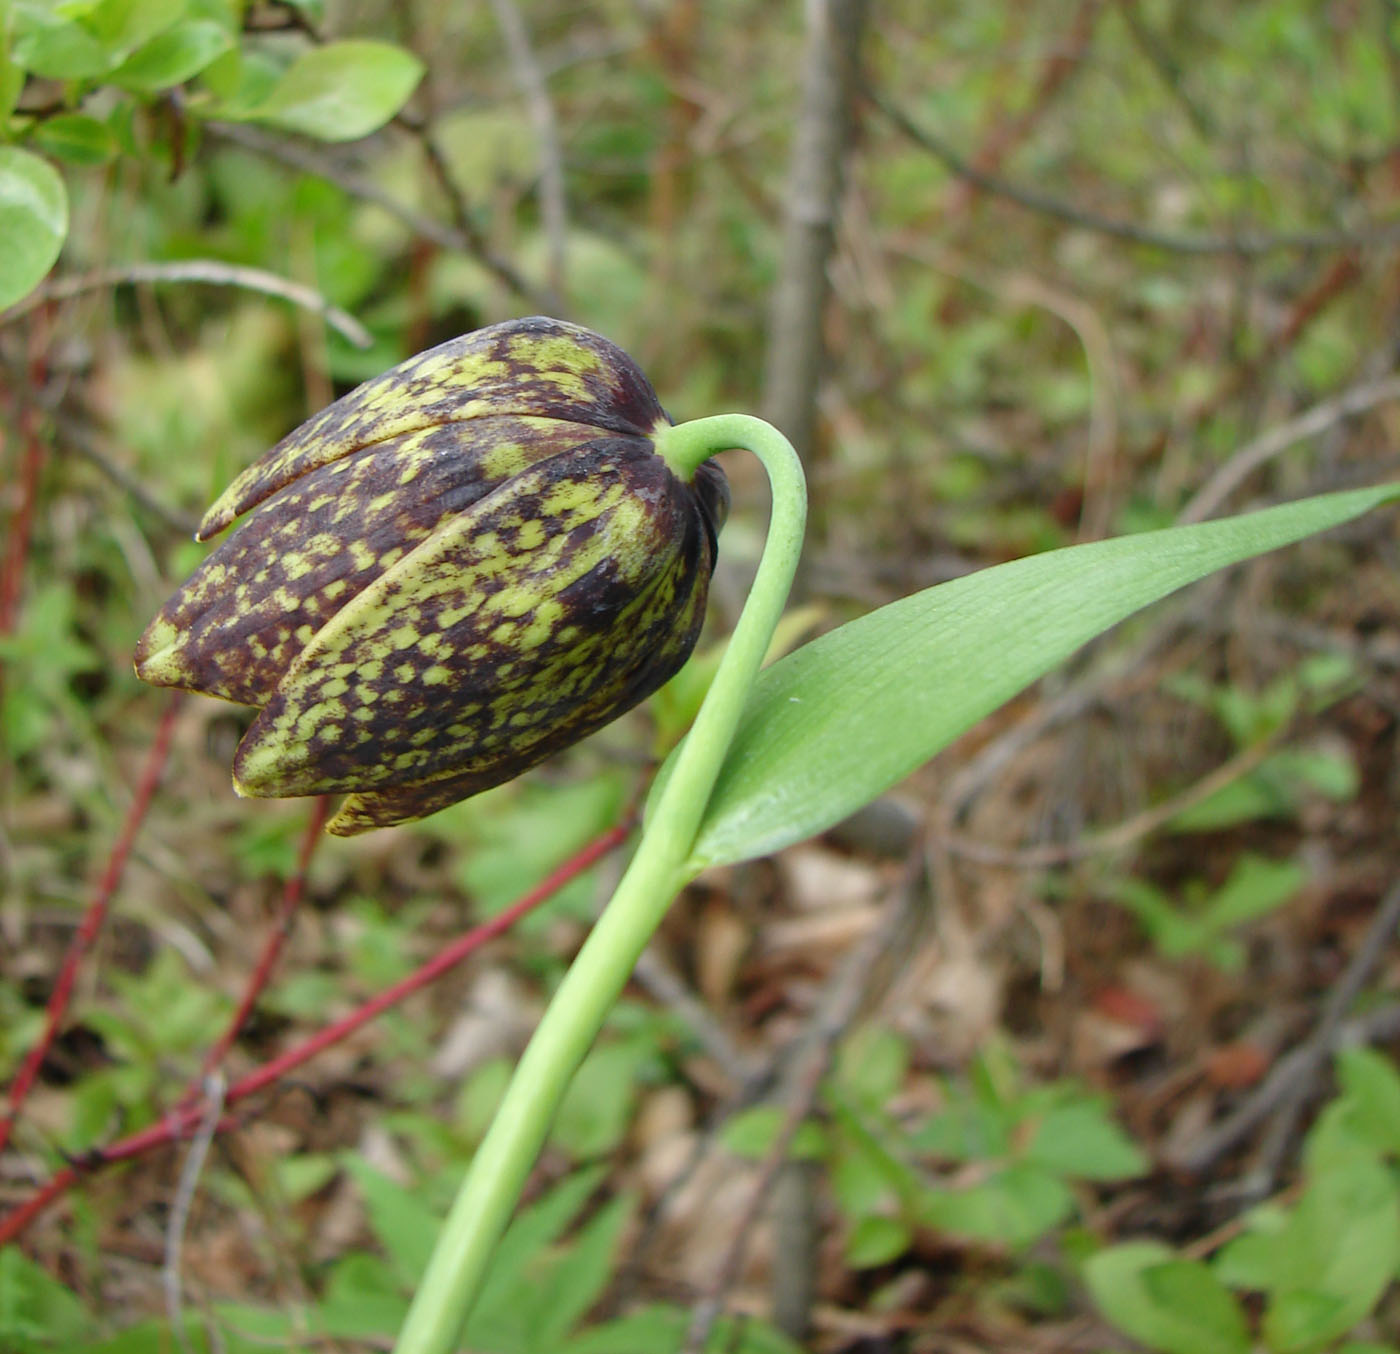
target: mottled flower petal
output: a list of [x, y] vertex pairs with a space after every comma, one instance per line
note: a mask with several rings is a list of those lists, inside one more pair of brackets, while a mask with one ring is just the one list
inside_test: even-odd
[[432, 348], [355, 389], [298, 428], [240, 476], [208, 511], [199, 528], [199, 539], [209, 539], [262, 500], [313, 469], [387, 439], [494, 415], [540, 416], [588, 426], [590, 438], [604, 432], [644, 435], [666, 419], [646, 378], [623, 351], [594, 332], [545, 316], [486, 327]]
[[155, 618], [136, 647], [137, 675], [152, 684], [180, 687], [255, 706], [265, 704], [289, 666], [317, 630], [378, 576], [449, 519], [528, 466], [595, 439], [595, 430], [548, 418], [495, 416], [416, 431], [314, 469], [271, 496], [205, 561]]
[[589, 330], [540, 317], [489, 327], [426, 352], [358, 388], [295, 431], [240, 476], [207, 514], [199, 535], [205, 539], [247, 512], [246, 522], [208, 558], [154, 619], [136, 648], [140, 677], [262, 707], [234, 758], [235, 787], [244, 794], [281, 796], [349, 792], [330, 829], [342, 835], [418, 818], [519, 774], [601, 727], [651, 693], [685, 662], [699, 632], [729, 494], [723, 472], [706, 463], [684, 484], [658, 453], [650, 437], [668, 421], [648, 382], [623, 351]]
[[235, 782], [242, 793], [280, 795], [377, 790], [487, 774], [498, 784], [630, 708], [673, 674], [690, 653], [703, 615], [705, 583], [713, 566], [709, 533], [699, 501], [642, 439], [613, 438], [596, 442], [528, 469], [454, 518], [352, 600], [308, 643], [247, 735], [235, 761]]

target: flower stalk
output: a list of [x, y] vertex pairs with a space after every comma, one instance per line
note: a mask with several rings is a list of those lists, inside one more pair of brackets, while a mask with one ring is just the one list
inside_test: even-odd
[[653, 435], [658, 453], [684, 479], [713, 453], [730, 448], [748, 449], [762, 462], [772, 485], [772, 512], [767, 539], [751, 592], [707, 696], [652, 809], [634, 857], [554, 997], [521, 1060], [491, 1127], [477, 1152], [446, 1221], [395, 1348], [395, 1354], [448, 1354], [456, 1348], [494, 1252], [540, 1150], [565, 1090], [678, 890], [699, 871], [690, 857], [705, 807], [790, 591], [805, 528], [806, 494], [801, 465], [790, 443], [772, 426], [746, 415], [718, 415], [659, 430]]

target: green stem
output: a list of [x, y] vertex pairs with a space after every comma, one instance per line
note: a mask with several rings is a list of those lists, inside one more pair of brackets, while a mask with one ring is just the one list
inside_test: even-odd
[[799, 461], [789, 442], [767, 423], [745, 415], [718, 415], [658, 431], [658, 451], [686, 479], [707, 456], [720, 450], [742, 446], [762, 461], [772, 485], [773, 505], [767, 540], [750, 595], [696, 721], [676, 756], [674, 770], [654, 806], [633, 859], [550, 1004], [520, 1062], [504, 1098], [459, 1190], [395, 1347], [396, 1354], [448, 1354], [456, 1348], [498, 1242], [541, 1149], [562, 1095], [675, 895], [691, 875], [687, 862], [711, 791], [791, 588], [805, 524], [805, 486]]

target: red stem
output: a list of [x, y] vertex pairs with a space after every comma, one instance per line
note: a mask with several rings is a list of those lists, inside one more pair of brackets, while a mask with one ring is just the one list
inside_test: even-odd
[[295, 871], [286, 882], [277, 918], [238, 1007], [228, 1026], [205, 1056], [199, 1078], [190, 1084], [180, 1102], [182, 1108], [196, 1101], [200, 1094], [203, 1081], [220, 1065], [245, 1025], [259, 996], [265, 988], [291, 931], [296, 911], [300, 904], [310, 859], [319, 841], [329, 813], [330, 797], [322, 795], [316, 799], [301, 842]]
[[165, 768], [182, 695], [173, 693], [162, 716], [124, 822], [81, 923], [70, 942], [48, 1003], [46, 1023], [42, 1036], [28, 1052], [10, 1088], [8, 1112], [0, 1122], [0, 1152], [5, 1148], [19, 1113], [56, 1038], [67, 1009], [79, 965], [101, 929], [113, 894], [119, 883], [139, 829]]
[[[500, 934], [627, 838], [631, 823], [624, 823], [603, 834], [547, 877], [537, 887], [492, 920], [464, 934], [413, 973], [320, 1032], [230, 1085], [223, 1100], [229, 1106], [259, 1091], [325, 1049], [347, 1037], [384, 1011], [443, 975], [486, 942]], [[55, 1173], [34, 1196], [0, 1220], [0, 1247], [17, 1237], [38, 1214], [68, 1190], [79, 1178], [104, 1165], [130, 1158], [193, 1133], [204, 1115], [200, 1104], [183, 1102], [165, 1118]], [[225, 1117], [218, 1126], [222, 1132], [233, 1124], [233, 1117]]]

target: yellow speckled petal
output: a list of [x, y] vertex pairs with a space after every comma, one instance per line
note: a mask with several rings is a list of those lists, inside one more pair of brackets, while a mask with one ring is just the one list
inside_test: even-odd
[[282, 796], [344, 791], [371, 793], [458, 777], [474, 778], [475, 789], [507, 779], [630, 708], [673, 673], [688, 655], [699, 629], [712, 561], [710, 537], [694, 494], [676, 479], [646, 441], [613, 437], [533, 467], [455, 517], [361, 592], [308, 643], [245, 738], [234, 762], [241, 793]]
[[369, 584], [446, 521], [526, 467], [580, 446], [596, 434], [557, 419], [496, 417], [426, 428], [310, 471], [263, 502], [234, 534], [209, 556], [159, 614], [138, 643], [135, 655], [138, 676], [153, 684], [186, 688], [246, 704], [265, 705], [289, 666], [317, 630]]
[[290, 434], [235, 480], [207, 512], [198, 532], [200, 540], [212, 537], [253, 506], [309, 471], [386, 440], [493, 415], [534, 416], [588, 425], [594, 438], [601, 432], [643, 436], [666, 418], [647, 380], [624, 351], [588, 330], [543, 316], [489, 326], [427, 350], [353, 390]]

